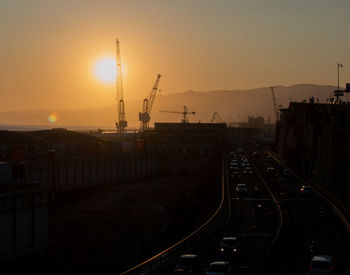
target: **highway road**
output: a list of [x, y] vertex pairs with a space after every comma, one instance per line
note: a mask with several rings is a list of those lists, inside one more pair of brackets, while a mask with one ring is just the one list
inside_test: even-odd
[[[243, 153], [233, 156], [227, 156], [228, 160], [227, 174], [228, 176], [231, 201], [231, 214], [225, 227], [209, 241], [198, 246], [195, 250], [189, 251], [184, 251], [184, 253], [193, 253], [199, 255], [204, 269], [211, 262], [218, 260], [229, 260], [221, 255], [219, 249], [221, 240], [225, 236], [233, 236], [237, 237], [240, 244], [240, 250], [237, 256], [230, 260], [232, 265], [234, 274], [252, 274], [257, 264], [261, 259], [274, 237], [277, 231], [277, 219], [272, 200], [260, 178], [254, 170], [252, 175], [246, 175], [243, 173], [242, 160], [245, 157], [250, 158]], [[230, 169], [231, 161], [235, 159], [239, 162], [239, 172], [238, 176], [232, 177], [233, 170]], [[247, 185], [248, 189], [247, 193], [240, 193], [235, 190], [238, 183], [243, 183]], [[169, 274], [170, 270], [166, 270], [163, 274]], [[234, 149], [229, 150], [234, 152]]]
[[[239, 255], [230, 260], [233, 270], [232, 274], [307, 274], [312, 254], [308, 246], [315, 241], [318, 247], [316, 253], [334, 256], [336, 262], [334, 274], [345, 274], [350, 261], [347, 234], [344, 226], [332, 210], [328, 209], [326, 204], [315, 195], [303, 196], [300, 191], [302, 184], [301, 180], [291, 173], [288, 177], [283, 176], [284, 167], [273, 159], [267, 157], [267, 153], [261, 149], [253, 148], [247, 148], [245, 153], [237, 153], [233, 156], [228, 155], [228, 172], [232, 207], [231, 215], [226, 226], [209, 241], [199, 246], [194, 251], [184, 251], [184, 253], [192, 253], [200, 255], [203, 269], [212, 261], [225, 259], [219, 252], [219, 246], [223, 236], [236, 236], [241, 244]], [[277, 240], [271, 248], [272, 241], [276, 235], [278, 227], [278, 220], [273, 201], [270, 195], [267, 191], [266, 186], [272, 191], [282, 209], [283, 221]], [[232, 158], [239, 161], [239, 175], [232, 179], [230, 165]], [[242, 160], [246, 155], [253, 171], [252, 175], [243, 174]], [[246, 183], [249, 192], [243, 193], [237, 192], [235, 187], [239, 183]], [[267, 175], [267, 167], [274, 167], [274, 173]], [[237, 148], [233, 148], [229, 151], [235, 152]], [[169, 269], [163, 274], [169, 274]]]
[[[283, 212], [284, 219], [280, 237], [278, 243], [270, 257], [266, 259], [262, 268], [259, 274], [307, 274], [312, 254], [308, 246], [313, 242], [317, 242], [317, 247], [316, 254], [335, 256], [335, 267], [334, 274], [345, 274], [350, 261], [347, 233], [344, 226], [332, 210], [328, 209], [327, 205], [318, 197], [314, 193], [308, 196], [302, 195], [300, 189], [303, 183], [299, 178], [292, 174], [291, 177], [282, 177], [285, 167], [278, 163], [272, 159], [267, 159], [266, 151], [258, 154], [254, 162], [258, 170], [273, 192], [280, 202]], [[274, 167], [276, 171], [273, 175], [268, 176], [266, 172], [267, 167]]]

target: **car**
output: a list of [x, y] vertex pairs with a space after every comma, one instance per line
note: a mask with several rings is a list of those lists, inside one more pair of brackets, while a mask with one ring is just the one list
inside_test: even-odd
[[183, 254], [177, 262], [175, 266], [174, 273], [177, 274], [197, 274], [201, 272], [201, 266], [199, 258], [199, 256], [195, 254]]
[[306, 197], [311, 196], [313, 195], [313, 191], [311, 186], [307, 185], [303, 185], [300, 189], [301, 195]]
[[267, 167], [266, 171], [267, 175], [272, 176], [275, 174], [275, 168], [273, 167]]
[[233, 256], [238, 254], [240, 250], [239, 248], [239, 244], [236, 237], [232, 236], [227, 236], [223, 238], [220, 244], [220, 253], [221, 253], [227, 256]]
[[246, 162], [243, 162], [242, 165], [242, 167], [250, 167], [250, 164]]
[[239, 169], [239, 167], [237, 166], [231, 165], [230, 168], [231, 171], [238, 171]]
[[232, 269], [229, 263], [225, 261], [217, 261], [210, 263], [205, 274], [208, 275], [226, 275], [231, 274], [232, 270]]
[[249, 167], [245, 167], [243, 171], [244, 174], [247, 175], [252, 175], [253, 173], [251, 168]]
[[242, 147], [238, 147], [236, 150], [237, 153], [243, 153], [244, 151], [244, 149]]
[[317, 255], [312, 257], [309, 267], [309, 273], [307, 274], [313, 275], [317, 275], [315, 274], [322, 275], [327, 275], [334, 274], [334, 260], [332, 256], [322, 255]]
[[247, 193], [248, 191], [247, 185], [245, 184], [237, 184], [236, 189], [237, 192], [240, 193]]
[[318, 241], [311, 241], [309, 244], [309, 251], [310, 255], [314, 255], [318, 254], [317, 251], [318, 253], [320, 249], [320, 245]]

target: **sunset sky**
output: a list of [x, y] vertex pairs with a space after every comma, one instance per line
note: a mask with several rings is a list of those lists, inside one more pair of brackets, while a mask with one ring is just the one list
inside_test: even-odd
[[298, 83], [336, 84], [337, 61], [344, 64], [341, 83], [350, 82], [350, 45], [349, 28], [350, 0], [154, 0], [97, 0], [0, 0], [0, 31], [1, 35], [0, 52], [0, 88], [1, 94], [0, 111], [41, 108], [78, 108], [95, 107], [115, 104], [115, 85], [104, 83], [96, 77], [95, 64], [102, 58], [115, 58], [115, 39], [119, 38], [124, 69], [124, 95], [126, 101], [145, 98], [150, 91], [157, 74], [161, 74], [160, 90], [165, 94], [194, 90], [202, 91], [224, 89], [233, 90], [275, 85], [290, 85]]

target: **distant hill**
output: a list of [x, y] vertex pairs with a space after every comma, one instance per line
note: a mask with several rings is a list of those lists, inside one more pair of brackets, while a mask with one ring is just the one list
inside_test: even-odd
[[[179, 122], [182, 115], [158, 112], [161, 110], [176, 111], [182, 111], [185, 104], [191, 112], [195, 110], [196, 114], [190, 116], [190, 121], [195, 122], [209, 122], [211, 117], [214, 112], [218, 112], [223, 120], [236, 122], [241, 121], [246, 121], [248, 115], [260, 115], [266, 118], [271, 117], [271, 121], [275, 121], [274, 120], [271, 92], [270, 87], [245, 90], [222, 90], [202, 92], [194, 91], [165, 95], [159, 94], [156, 99], [151, 116], [151, 126], [155, 122]], [[0, 112], [0, 124], [41, 125], [52, 125], [52, 127], [77, 126], [82, 126], [87, 125], [92, 127], [109, 128], [114, 128], [115, 122], [117, 117], [116, 110], [116, 105], [105, 106], [107, 107], [71, 110], [55, 110], [58, 115], [58, 122], [51, 124], [47, 121], [50, 112], [47, 110], [30, 110], [6, 112]], [[291, 86], [275, 86], [275, 91], [277, 104], [287, 107], [290, 101], [298, 101], [307, 100], [312, 96], [319, 99], [320, 103], [325, 103], [331, 92], [337, 88], [333, 86], [306, 84], [300, 84]], [[129, 127], [139, 127], [138, 115], [142, 107], [142, 100], [126, 101], [126, 116]]]
[[19, 144], [29, 144], [43, 146], [47, 146], [54, 143], [85, 143], [83, 142], [90, 143], [102, 142], [102, 140], [93, 136], [86, 134], [81, 133], [57, 128], [58, 129], [44, 130], [34, 131], [30, 132], [26, 132], [6, 131], [0, 130], [0, 145]]

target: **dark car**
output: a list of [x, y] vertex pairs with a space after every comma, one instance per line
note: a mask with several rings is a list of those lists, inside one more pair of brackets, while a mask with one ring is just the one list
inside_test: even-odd
[[228, 236], [223, 238], [220, 245], [220, 253], [226, 256], [234, 256], [238, 254], [240, 250], [239, 248], [239, 244], [237, 238], [232, 236]]
[[183, 256], [182, 254], [176, 265], [174, 271], [175, 274], [199, 274], [201, 271], [201, 267], [200, 263], [199, 256], [195, 254], [184, 254]]
[[303, 185], [300, 189], [301, 195], [304, 197], [309, 197], [313, 196], [313, 191], [311, 187], [312, 186], [307, 185]]
[[213, 262], [209, 265], [205, 274], [208, 275], [225, 275], [232, 274], [232, 269], [229, 263], [224, 261], [215, 261], [217, 262]]
[[266, 170], [267, 175], [272, 176], [274, 176], [276, 171], [275, 172], [275, 168], [273, 167], [268, 167]]

